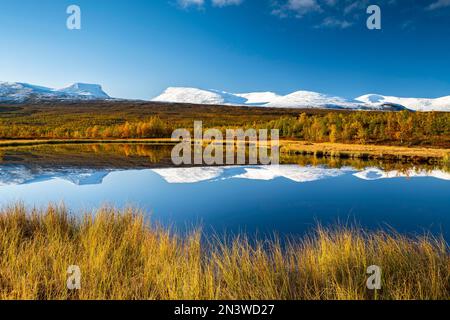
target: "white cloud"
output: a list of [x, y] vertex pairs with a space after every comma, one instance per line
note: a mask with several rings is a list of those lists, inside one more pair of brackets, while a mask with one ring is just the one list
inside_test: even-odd
[[[321, 12], [322, 10], [317, 0], [288, 0], [281, 3], [277, 1], [274, 3], [275, 9], [272, 10], [272, 14], [277, 16], [283, 18], [287, 17], [293, 14], [298, 18], [300, 18], [309, 13], [314, 12]], [[334, 1], [332, 0], [326, 0], [329, 1]]]
[[212, 2], [213, 6], [220, 7], [230, 6], [235, 5], [239, 5], [244, 1], [242, 0], [212, 0]]
[[287, 4], [287, 8], [290, 10], [295, 11], [299, 14], [302, 15], [311, 12], [315, 11], [319, 11], [321, 10], [320, 6], [317, 2], [316, 0], [289, 0]]
[[[360, 22], [366, 13], [366, 9], [372, 0], [270, 0], [266, 0], [271, 4], [272, 14], [281, 18], [295, 17], [296, 18], [303, 18], [310, 15], [317, 21], [313, 23], [314, 28], [329, 28], [346, 29]], [[217, 8], [240, 5], [246, 0], [176, 0], [181, 8], [195, 7], [204, 9], [207, 4]], [[450, 6], [450, 0], [430, 0], [435, 2], [428, 7], [429, 10]], [[398, 0], [377, 0], [381, 4], [391, 6], [395, 6]]]
[[344, 9], [344, 13], [347, 14], [348, 14], [358, 9], [361, 9], [361, 2], [356, 1], [347, 5]]
[[[178, 5], [183, 8], [193, 7], [197, 7], [199, 8], [204, 6], [206, 2], [206, 0], [177, 0]], [[211, 0], [211, 4], [216, 7], [223, 7], [235, 5], [239, 5], [245, 0]]]
[[446, 7], [450, 7], [450, 0], [439, 0], [431, 4], [426, 8], [429, 10], [434, 10]]
[[351, 25], [352, 27], [352, 23], [345, 20], [340, 20], [332, 17], [328, 17], [324, 19], [321, 24], [317, 25], [316, 28], [334, 28], [345, 29], [350, 27]]
[[199, 7], [203, 6], [205, 1], [203, 0], [178, 0], [178, 5], [182, 7], [183, 8], [187, 8], [192, 6], [196, 6]]
[[[312, 19], [317, 19], [322, 22], [312, 25], [316, 28], [333, 28], [346, 29], [361, 22], [365, 15], [366, 11], [372, 0], [272, 0], [274, 9], [272, 10], [272, 14], [282, 18], [292, 17], [303, 18], [310, 15]], [[377, 0], [380, 5], [392, 6], [396, 5], [397, 0]], [[440, 1], [450, 1], [450, 0], [437, 0]]]

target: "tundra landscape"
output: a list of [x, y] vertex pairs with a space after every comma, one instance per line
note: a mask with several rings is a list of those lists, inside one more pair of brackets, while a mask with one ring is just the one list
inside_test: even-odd
[[[364, 300], [368, 310], [386, 316], [380, 301], [425, 301], [420, 307], [444, 305], [450, 301], [450, 29], [450, 2], [446, 0], [401, 1], [309, 0], [196, 0], [124, 1], [78, 0], [70, 3], [60, 0], [0, 1], [0, 27], [4, 48], [0, 52], [0, 300], [36, 301], [21, 310], [29, 310], [50, 300], [65, 307], [60, 317], [84, 304], [102, 305], [105, 312], [116, 313], [113, 301], [120, 300], [119, 311], [144, 308], [146, 316], [158, 319], [194, 319], [231, 317], [289, 318], [311, 306], [314, 317], [333, 308], [348, 307], [342, 315], [356, 314], [353, 301]], [[126, 310], [130, 299], [140, 301]]]

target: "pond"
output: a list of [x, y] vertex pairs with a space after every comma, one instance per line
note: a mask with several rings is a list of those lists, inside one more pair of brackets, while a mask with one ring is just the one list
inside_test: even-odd
[[64, 203], [75, 215], [106, 205], [111, 205], [120, 208], [130, 206], [141, 208], [147, 212], [152, 221], [184, 230], [199, 226], [206, 232], [233, 234], [243, 232], [248, 234], [300, 236], [318, 225], [358, 225], [368, 229], [391, 229], [412, 235], [427, 232], [444, 235], [447, 240], [450, 236], [450, 172], [444, 168], [393, 163], [367, 162], [352, 160], [334, 160], [300, 156], [283, 159], [281, 166], [172, 167], [170, 163], [170, 146], [132, 145], [62, 145], [13, 148], [2, 150], [0, 166], [0, 206], [4, 207], [22, 201], [27, 207], [44, 207], [49, 203]]

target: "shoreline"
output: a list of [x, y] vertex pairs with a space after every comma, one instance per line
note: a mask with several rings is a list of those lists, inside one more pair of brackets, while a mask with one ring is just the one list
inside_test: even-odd
[[333, 158], [354, 158], [368, 160], [383, 160], [411, 162], [446, 163], [450, 162], [450, 149], [417, 147], [408, 147], [377, 145], [346, 144], [338, 143], [311, 143], [299, 141], [289, 141], [281, 141], [282, 153], [298, 155], [314, 155], [318, 157]]
[[[287, 155], [313, 155], [320, 158], [351, 158], [377, 160], [393, 160], [409, 162], [425, 162], [432, 163], [441, 162], [448, 163], [450, 160], [450, 149], [427, 147], [410, 147], [394, 146], [333, 143], [326, 142], [322, 143], [314, 143], [285, 139], [287, 140], [280, 140], [280, 153]], [[0, 140], [0, 149], [5, 148], [28, 146], [76, 144], [138, 144], [161, 145], [174, 145], [178, 143], [169, 138], [150, 138], [146, 139], [48, 139]]]

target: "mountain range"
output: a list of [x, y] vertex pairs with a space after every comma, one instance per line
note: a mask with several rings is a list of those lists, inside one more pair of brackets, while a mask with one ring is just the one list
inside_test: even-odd
[[450, 111], [450, 96], [435, 99], [413, 98], [404, 98], [371, 94], [361, 96], [354, 99], [347, 99], [340, 97], [309, 91], [299, 91], [286, 95], [281, 95], [271, 92], [233, 93], [215, 90], [206, 90], [194, 88], [174, 87], [170, 87], [151, 101], [178, 103], [206, 104], [219, 105], [230, 105], [253, 106], [283, 108], [319, 108], [342, 109], [371, 110], [397, 111], [407, 109], [415, 111]]
[[[450, 96], [433, 99], [419, 98], [405, 98], [372, 94], [364, 95], [353, 99], [349, 99], [310, 91], [298, 91], [283, 96], [273, 92], [232, 93], [216, 90], [208, 90], [185, 87], [169, 87], [162, 94], [150, 100], [155, 102], [170, 103], [178, 103], [222, 105], [250, 106], [280, 108], [311, 108], [367, 110], [397, 111], [406, 109], [414, 111], [443, 111], [450, 112]], [[0, 103], [20, 103], [46, 101], [72, 101], [115, 100], [102, 90], [102, 86], [97, 84], [76, 83], [67, 87], [56, 89], [24, 83], [14, 82], [0, 82]]]

